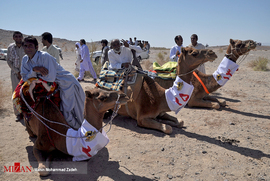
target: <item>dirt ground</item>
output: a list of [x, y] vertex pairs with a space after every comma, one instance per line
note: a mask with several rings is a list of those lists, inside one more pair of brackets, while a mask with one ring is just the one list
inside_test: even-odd
[[[217, 110], [198, 108], [183, 108], [176, 116], [173, 112], [169, 113], [185, 121], [184, 129], [174, 128], [171, 136], [158, 131], [143, 128], [136, 126], [136, 121], [128, 117], [118, 116], [114, 119], [111, 129], [107, 134], [110, 140], [109, 144], [90, 160], [80, 163], [86, 167], [86, 173], [82, 174], [52, 174], [47, 177], [40, 178], [37, 172], [19, 173], [9, 173], [4, 171], [4, 166], [13, 166], [15, 162], [19, 162], [37, 168], [37, 163], [32, 151], [34, 139], [30, 139], [22, 122], [15, 122], [11, 99], [10, 69], [5, 61], [0, 60], [0, 78], [4, 92], [1, 97], [2, 107], [0, 111], [0, 163], [1, 167], [0, 180], [67, 180], [130, 181], [139, 181], [156, 180], [160, 181], [171, 180], [209, 180], [213, 181], [230, 180], [270, 180], [270, 77], [270, 72], [254, 71], [247, 66], [248, 62], [260, 56], [270, 59], [270, 50], [258, 49], [250, 53], [240, 67], [227, 84], [212, 94], [215, 97], [226, 100], [227, 106]], [[61, 62], [62, 67], [74, 73], [75, 52], [68, 51], [63, 53], [64, 58]], [[219, 57], [213, 62], [206, 63], [206, 72], [210, 74], [214, 72], [223, 58], [225, 51], [220, 52], [218, 47], [213, 49]], [[70, 156], [57, 153], [52, 167], [56, 168], [60, 165], [68, 166], [72, 165]], [[155, 61], [159, 52], [163, 52], [164, 56], [169, 56], [169, 50], [151, 50], [149, 61]], [[91, 77], [81, 84], [83, 88], [87, 86], [94, 87]], [[109, 121], [104, 119], [104, 123]], [[105, 127], [106, 131], [110, 127]]]

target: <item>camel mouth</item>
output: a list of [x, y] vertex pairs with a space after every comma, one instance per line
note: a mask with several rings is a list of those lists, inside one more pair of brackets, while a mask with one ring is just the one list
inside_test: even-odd
[[217, 56], [214, 51], [210, 50], [208, 51], [207, 51], [206, 55], [206, 59], [211, 62], [213, 62], [217, 57]]

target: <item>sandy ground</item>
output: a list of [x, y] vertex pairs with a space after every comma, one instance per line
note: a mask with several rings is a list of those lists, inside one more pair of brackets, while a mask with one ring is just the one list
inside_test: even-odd
[[[262, 72], [254, 71], [247, 66], [248, 62], [260, 56], [270, 58], [270, 50], [257, 50], [251, 52], [228, 83], [211, 95], [227, 101], [227, 106], [218, 110], [198, 108], [183, 108], [176, 116], [173, 112], [169, 113], [185, 121], [185, 128], [181, 129], [175, 128], [170, 136], [158, 131], [138, 127], [135, 120], [127, 117], [117, 116], [113, 121], [112, 127], [108, 135], [111, 142], [95, 156], [88, 161], [80, 162], [87, 167], [85, 174], [53, 174], [44, 178], [40, 178], [37, 172], [19, 173], [10, 173], [4, 172], [4, 166], [13, 166], [15, 162], [20, 162], [27, 166], [38, 167], [32, 150], [34, 139], [30, 139], [22, 122], [15, 122], [11, 100], [10, 70], [5, 61], [0, 60], [0, 79], [4, 88], [1, 98], [3, 108], [0, 111], [0, 163], [1, 167], [0, 180], [90, 180], [109, 181], [113, 180], [122, 181], [161, 180], [209, 180], [213, 181], [228, 180], [270, 180], [270, 85], [270, 71]], [[64, 59], [61, 63], [65, 69], [74, 72], [74, 66], [75, 56], [74, 52], [68, 51], [63, 53]], [[221, 53], [217, 48], [213, 50], [217, 53], [218, 57], [213, 63], [206, 63], [206, 72], [212, 74], [216, 69], [224, 56], [225, 50]], [[51, 164], [55, 168], [60, 165], [72, 166], [71, 157], [57, 153], [56, 163]], [[149, 61], [154, 61], [159, 52], [164, 52], [165, 57], [169, 55], [169, 50], [152, 50]], [[82, 87], [93, 86], [91, 78], [82, 83]]]

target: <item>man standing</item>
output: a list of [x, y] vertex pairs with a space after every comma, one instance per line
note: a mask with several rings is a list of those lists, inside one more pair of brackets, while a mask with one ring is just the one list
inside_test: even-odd
[[110, 61], [108, 59], [108, 55], [109, 47], [106, 45], [108, 45], [108, 41], [105, 39], [103, 39], [102, 41], [101, 39], [102, 49], [101, 64], [103, 66], [105, 62]]
[[[205, 46], [200, 43], [196, 42], [198, 41], [198, 36], [196, 34], [192, 34], [191, 37], [191, 44], [187, 46], [190, 47], [197, 49], [205, 49]], [[205, 68], [204, 64], [202, 64], [196, 69], [203, 73], [207, 73], [205, 72]]]
[[48, 82], [56, 82], [59, 86], [61, 102], [60, 105], [60, 109], [67, 122], [72, 128], [77, 129], [80, 127], [84, 119], [83, 113], [84, 109], [85, 94], [80, 84], [72, 74], [65, 69], [54, 60], [56, 59], [46, 52], [38, 51], [38, 42], [35, 37], [29, 36], [24, 39], [24, 45], [23, 43], [24, 50], [27, 55], [23, 57], [21, 69], [21, 74], [23, 81], [27, 81], [28, 79], [33, 77], [37, 77]]
[[181, 48], [183, 43], [183, 39], [181, 35], [177, 35], [174, 40], [175, 40], [176, 45], [173, 46], [170, 51], [170, 60], [176, 62], [178, 61], [178, 56], [179, 56], [181, 52]]
[[53, 40], [53, 37], [51, 33], [47, 32], [46, 32], [41, 35], [42, 37], [42, 42], [44, 47], [43, 47], [42, 51], [48, 52], [51, 55], [55, 58], [58, 64], [60, 64], [59, 55], [59, 50], [52, 44]]
[[[22, 46], [22, 42], [23, 36], [21, 32], [17, 31], [16, 30], [13, 34], [13, 39], [15, 42], [16, 43], [11, 43], [8, 47], [7, 55], [6, 60], [8, 64], [11, 69], [11, 75], [12, 89], [12, 93], [15, 90], [21, 78], [20, 71], [22, 59], [25, 54]], [[16, 108], [14, 108], [14, 113], [16, 116], [16, 121], [18, 121], [22, 119], [23, 117], [23, 115], [18, 112]]]
[[81, 57], [80, 70], [79, 77], [77, 79], [80, 83], [80, 81], [84, 81], [84, 75], [85, 71], [90, 71], [90, 72], [94, 79], [94, 83], [96, 82], [97, 76], [94, 69], [92, 65], [92, 63], [90, 59], [90, 55], [89, 50], [86, 44], [86, 41], [83, 39], [80, 40], [81, 50]]

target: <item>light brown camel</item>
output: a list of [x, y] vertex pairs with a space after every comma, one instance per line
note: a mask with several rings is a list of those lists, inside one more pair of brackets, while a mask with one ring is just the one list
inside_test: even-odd
[[[205, 91], [202, 85], [197, 78], [193, 75], [192, 76], [191, 81], [194, 86], [194, 90], [188, 104], [189, 107], [204, 107], [208, 108], [219, 109], [221, 105], [222, 106], [223, 106], [227, 105], [225, 101], [220, 101], [217, 99], [208, 95]], [[226, 53], [226, 57], [232, 61], [236, 63], [236, 62], [240, 56], [245, 54], [249, 52], [251, 50], [256, 48], [256, 44], [254, 41], [250, 40], [243, 41], [241, 40], [234, 40], [230, 39], [230, 44], [227, 49]], [[212, 74], [205, 74], [197, 70], [194, 72], [196, 72], [198, 76], [204, 84], [209, 92], [210, 93], [214, 92], [215, 91], [219, 88], [221, 87], [217, 82], [213, 76]], [[165, 80], [158, 78], [159, 79], [155, 79], [162, 87], [167, 88], [171, 86], [172, 86], [173, 82], [172, 80]]]
[[[119, 109], [118, 114], [131, 117], [136, 120], [138, 125], [142, 127], [154, 129], [159, 130], [163, 132], [168, 134], [172, 133], [172, 126], [183, 127], [183, 121], [179, 121], [174, 117], [166, 113], [167, 112], [171, 111], [167, 103], [165, 95], [165, 89], [159, 85], [151, 78], [147, 76], [144, 76], [142, 86], [138, 93], [134, 92], [133, 95], [139, 95], [134, 99], [130, 99], [128, 103], [126, 104], [128, 108], [123, 106]], [[214, 61], [217, 57], [215, 53], [211, 50], [198, 50], [191, 48], [182, 48], [181, 50], [182, 52], [178, 61], [177, 75], [186, 74], [181, 76], [181, 79], [189, 84], [192, 76], [192, 71], [196, 68], [202, 63], [209, 61]]]
[[[38, 167], [40, 176], [46, 176], [50, 173], [45, 169], [48, 167], [51, 160], [50, 152], [56, 149], [66, 154], [68, 154], [66, 139], [66, 137], [59, 134], [51, 130], [46, 128], [34, 115], [29, 121], [25, 121], [26, 128], [30, 136], [30, 137], [37, 136], [37, 138], [35, 141], [33, 149], [34, 155], [38, 162]], [[98, 130], [102, 128], [103, 117], [105, 112], [110, 109], [113, 109], [119, 96], [119, 105], [123, 105], [128, 101], [128, 97], [124, 94], [119, 91], [107, 91], [95, 88], [90, 90], [85, 91], [86, 97], [85, 101], [84, 116], [85, 120]], [[39, 102], [35, 110], [38, 114], [43, 115], [46, 119], [64, 124], [67, 124], [63, 116], [56, 105], [54, 105], [51, 101], [44, 99]], [[66, 136], [66, 134], [69, 128], [65, 126], [53, 123], [43, 120], [49, 127]]]

